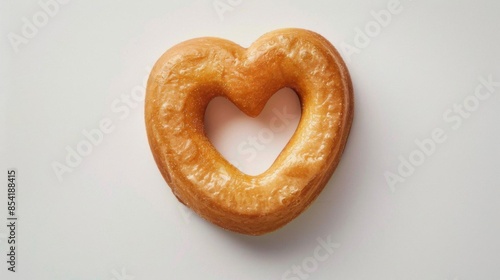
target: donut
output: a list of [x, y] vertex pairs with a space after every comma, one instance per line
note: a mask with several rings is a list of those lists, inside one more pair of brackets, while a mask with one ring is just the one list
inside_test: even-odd
[[[178, 44], [167, 50], [158, 60], [151, 71], [148, 81], [145, 102], [145, 122], [149, 144], [155, 161], [163, 177], [177, 199], [205, 219], [227, 230], [249, 235], [261, 235], [275, 230], [285, 225], [305, 210], [324, 188], [338, 164], [347, 141], [353, 117], [353, 89], [347, 67], [339, 54], [332, 44], [319, 34], [304, 29], [288, 28], [265, 33], [246, 49], [226, 39], [210, 37], [191, 39]], [[301, 106], [301, 117], [296, 131], [274, 162], [265, 172], [254, 176], [243, 173], [224, 158], [209, 141], [204, 130], [204, 115], [208, 104], [213, 98], [221, 96], [229, 100], [250, 117], [258, 116], [272, 95], [279, 90], [286, 87], [293, 89], [298, 95]]]

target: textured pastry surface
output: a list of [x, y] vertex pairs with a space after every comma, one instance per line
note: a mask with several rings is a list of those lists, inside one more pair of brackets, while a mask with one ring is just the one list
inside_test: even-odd
[[[183, 42], [166, 51], [156, 63], [149, 76], [145, 106], [145, 122], [150, 146], [154, 157], [160, 171], [177, 198], [205, 219], [228, 230], [251, 235], [259, 235], [278, 229], [303, 212], [322, 190], [331, 176], [339, 161], [346, 142], [353, 116], [353, 96], [351, 82], [347, 68], [335, 48], [324, 38], [316, 33], [301, 29], [280, 29], [263, 35], [248, 48], [244, 48], [232, 42], [223, 39], [207, 37], [194, 39]], [[295, 133], [270, 168], [260, 175], [252, 176], [241, 172], [220, 155], [204, 134], [204, 112], [210, 100], [219, 95], [227, 98], [246, 114], [253, 117], [259, 115], [268, 100], [275, 92], [284, 87], [292, 88], [297, 92], [301, 105], [302, 115]]]

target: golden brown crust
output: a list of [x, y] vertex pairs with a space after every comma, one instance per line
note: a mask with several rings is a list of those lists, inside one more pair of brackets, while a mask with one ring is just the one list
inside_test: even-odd
[[[149, 143], [158, 167], [177, 198], [204, 218], [226, 229], [250, 235], [260, 235], [281, 227], [303, 212], [322, 190], [336, 168], [347, 140], [353, 116], [353, 91], [348, 70], [335, 48], [323, 37], [313, 32], [301, 29], [282, 29], [265, 34], [246, 49], [232, 42], [217, 38], [201, 38], [189, 40], [174, 46], [162, 55], [155, 65], [149, 77], [145, 106], [145, 119]], [[297, 130], [270, 168], [260, 175], [252, 176], [243, 173], [224, 159], [205, 136], [203, 122], [205, 110], [211, 99], [217, 96], [225, 96], [245, 113], [253, 117], [259, 114], [273, 93], [288, 86], [297, 92], [302, 106], [302, 115]]]

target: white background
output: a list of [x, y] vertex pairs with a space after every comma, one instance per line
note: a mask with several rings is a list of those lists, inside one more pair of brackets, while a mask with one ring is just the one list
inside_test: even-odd
[[[443, 114], [468, 98], [470, 103], [481, 76], [500, 82], [500, 5], [498, 1], [459, 1], [401, 0], [399, 10], [383, 28], [372, 30], [368, 43], [360, 45], [358, 27], [362, 30], [374, 20], [372, 13], [387, 8], [389, 0], [365, 1], [231, 1], [231, 9], [217, 13], [213, 0], [187, 1], [72, 1], [58, 5], [59, 10], [18, 46], [10, 43], [9, 34], [22, 36], [22, 27], [43, 11], [38, 1], [2, 1], [0, 5], [1, 174], [5, 179], [7, 168], [18, 169], [17, 273], [7, 272], [6, 179], [0, 192], [0, 279], [138, 279], [307, 279], [500, 280], [500, 86], [487, 98], [480, 101], [457, 128], [457, 114], [452, 112], [455, 121], [443, 119]], [[279, 231], [259, 237], [245, 236], [225, 231], [203, 220], [177, 202], [157, 169], [148, 146], [143, 117], [143, 100], [130, 102], [125, 108], [121, 99], [140, 94], [141, 87], [156, 59], [168, 48], [186, 39], [203, 36], [222, 37], [247, 46], [265, 32], [284, 27], [301, 27], [319, 32], [338, 48], [349, 44], [360, 51], [351, 55], [341, 50], [351, 74], [355, 91], [355, 116], [348, 144], [340, 164], [324, 191], [306, 212]], [[273, 116], [272, 109], [257, 122], [236, 114], [235, 109], [219, 100], [207, 121], [214, 144], [230, 159], [249, 172], [261, 171], [268, 167], [294, 129], [293, 121], [250, 160], [235, 147], [265, 129]], [[68, 148], [75, 149], [85, 138], [81, 132], [99, 128], [99, 122], [109, 118], [113, 127], [82, 161], [59, 181], [51, 165], [55, 162], [65, 164]], [[419, 149], [414, 140], [429, 138], [435, 129], [441, 129], [447, 136], [414, 172], [390, 189], [384, 174], [391, 172], [397, 175], [400, 162]], [[274, 102], [274, 109], [298, 113], [298, 104], [293, 94], [285, 90]], [[341, 245], [323, 261], [313, 260], [318, 237]], [[233, 121], [217, 122], [221, 110], [230, 110]], [[295, 265], [306, 275], [290, 272]]]

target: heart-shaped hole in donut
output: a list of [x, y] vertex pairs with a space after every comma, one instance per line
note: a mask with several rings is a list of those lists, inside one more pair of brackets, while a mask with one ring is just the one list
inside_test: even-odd
[[232, 102], [222, 97], [216, 97], [209, 104], [206, 110], [204, 120], [205, 132], [210, 141], [220, 154], [241, 171], [249, 175], [258, 175], [267, 170], [277, 158], [296, 130], [301, 116], [301, 106], [297, 94], [291, 88], [283, 88], [278, 91], [270, 98], [261, 114], [255, 118], [251, 118], [238, 109]]

